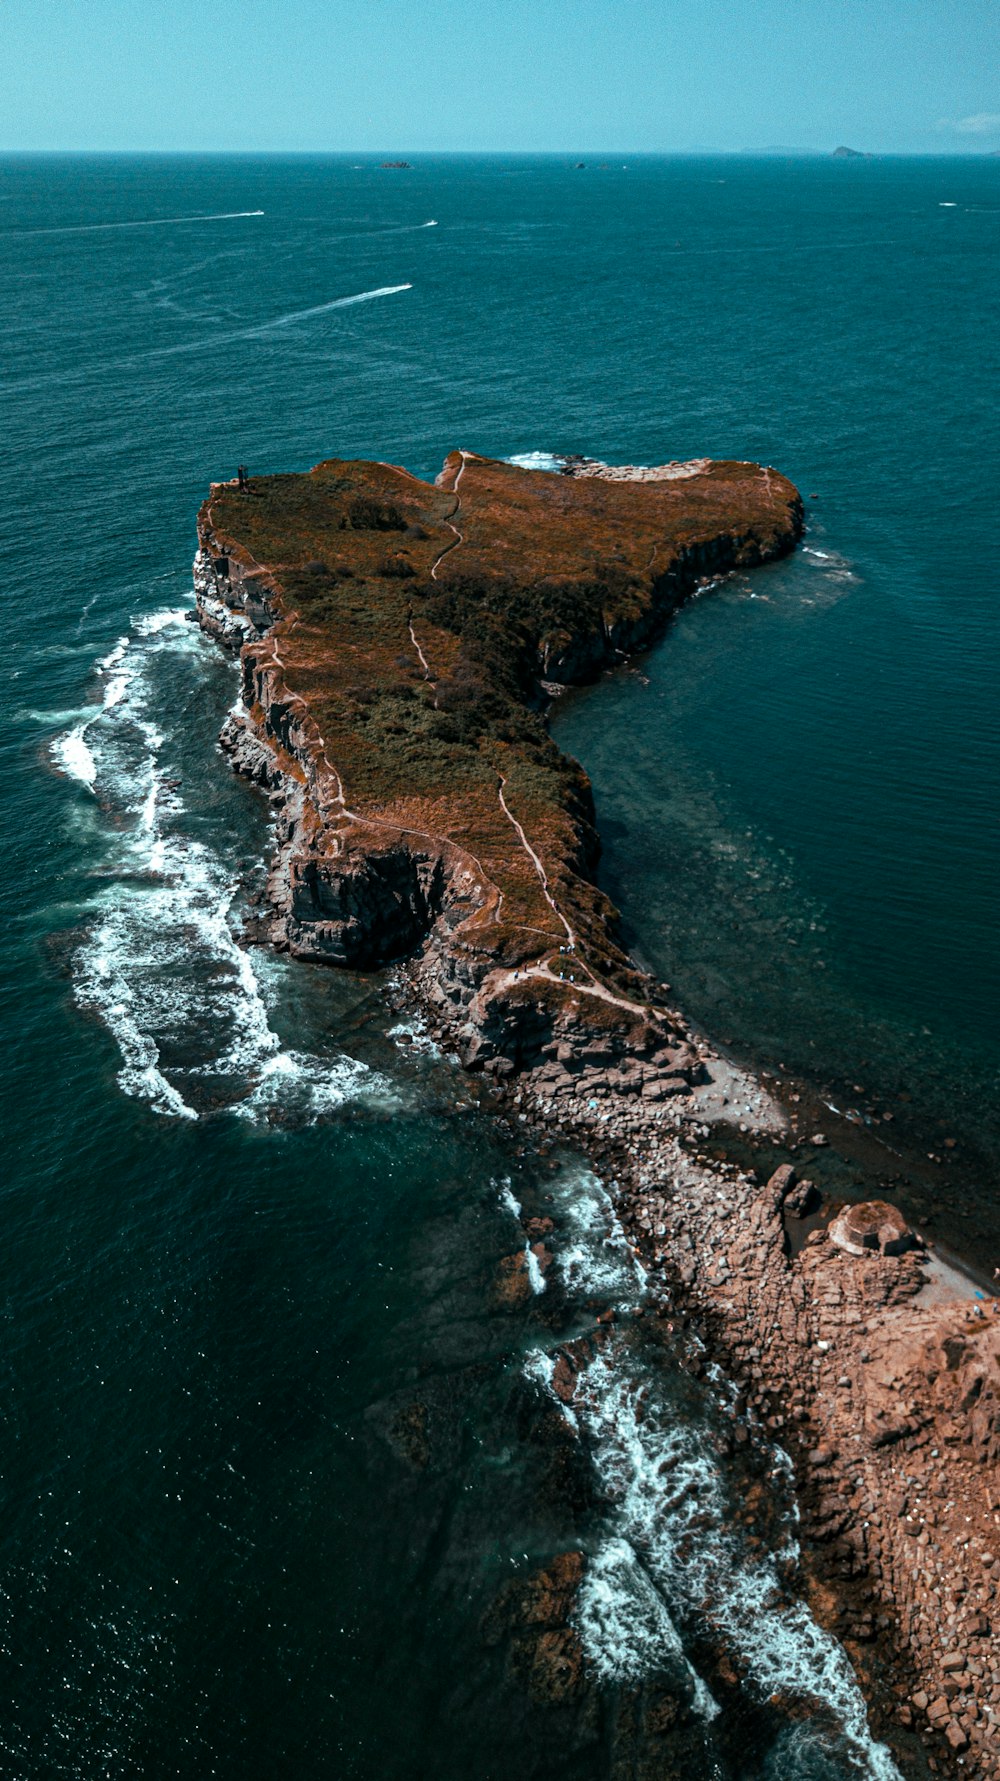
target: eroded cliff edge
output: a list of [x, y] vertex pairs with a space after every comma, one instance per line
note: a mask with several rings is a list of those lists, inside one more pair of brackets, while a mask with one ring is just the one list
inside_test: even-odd
[[673, 1027], [654, 983], [636, 970], [617, 940], [617, 913], [593, 882], [598, 847], [589, 781], [548, 736], [543, 712], [553, 689], [592, 678], [622, 654], [649, 642], [679, 603], [706, 578], [790, 552], [803, 527], [801, 498], [786, 477], [756, 464], [702, 461], [642, 471], [573, 460], [561, 476], [455, 451], [433, 485], [387, 463], [329, 460], [302, 474], [215, 485], [199, 516], [198, 611], [203, 628], [242, 654], [242, 703], [222, 735], [235, 766], [272, 792], [278, 810], [280, 847], [270, 884], [274, 941], [303, 957], [366, 968], [409, 957], [416, 989], [468, 1064], [501, 1077], [549, 1058], [553, 1070], [578, 1067], [587, 1052], [643, 1078], [651, 1095], [690, 1076], [694, 1061]]
[[[280, 842], [271, 882], [271, 938], [302, 956], [365, 966], [405, 957], [415, 989], [468, 1063], [510, 1083], [502, 1096], [537, 1133], [568, 1136], [592, 1156], [646, 1270], [649, 1310], [690, 1339], [693, 1371], [716, 1357], [735, 1387], [741, 1434], [767, 1453], [777, 1440], [794, 1462], [803, 1546], [787, 1584], [844, 1643], [870, 1702], [871, 1724], [907, 1777], [945, 1772], [999, 1778], [1000, 1679], [995, 1663], [1000, 1507], [1000, 1322], [983, 1296], [907, 1241], [839, 1243], [826, 1206], [804, 1241], [801, 1222], [818, 1195], [790, 1166], [749, 1168], [701, 1150], [716, 1120], [765, 1131], [806, 1170], [816, 1139], [686, 1030], [617, 944], [614, 911], [592, 882], [597, 849], [588, 781], [550, 742], [543, 719], [550, 688], [594, 677], [621, 652], [646, 643], [702, 579], [783, 554], [801, 531], [801, 503], [787, 480], [754, 465], [704, 462], [640, 470], [570, 460], [568, 476], [525, 471], [457, 451], [433, 485], [385, 464], [324, 463], [308, 474], [215, 486], [199, 518], [198, 619], [242, 658], [242, 698], [222, 737], [234, 764], [272, 794]], [[551, 1394], [572, 1409], [590, 1349], [608, 1333], [605, 1325], [556, 1351]], [[546, 1221], [529, 1220], [505, 1287], [529, 1292], [528, 1246], [544, 1271]], [[712, 1686], [742, 1686], [725, 1652]], [[570, 1663], [559, 1689], [576, 1688], [582, 1666]], [[890, 1207], [865, 1208], [880, 1231]]]

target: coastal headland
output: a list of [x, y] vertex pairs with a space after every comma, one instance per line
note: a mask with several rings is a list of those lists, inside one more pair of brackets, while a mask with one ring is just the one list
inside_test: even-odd
[[570, 1046], [574, 1061], [591, 1039], [633, 1063], [661, 1052], [671, 1027], [657, 986], [636, 970], [616, 939], [616, 913], [592, 880], [598, 851], [589, 782], [548, 736], [543, 709], [557, 687], [595, 677], [604, 666], [653, 638], [677, 604], [705, 578], [781, 555], [793, 547], [802, 525], [800, 497], [779, 473], [736, 462], [668, 466], [641, 482], [583, 462], [559, 477], [455, 451], [434, 485], [390, 465], [328, 461], [305, 475], [254, 479], [250, 492], [218, 484], [200, 514], [199, 593], [203, 625], [242, 648], [244, 713], [230, 723], [223, 741], [243, 771], [288, 792], [280, 857], [270, 896], [281, 914], [271, 938], [301, 956], [368, 968], [418, 954], [421, 997], [451, 1022], [462, 1062], [502, 1078]]
[[[793, 1462], [804, 1537], [793, 1585], [845, 1645], [866, 1693], [872, 1726], [907, 1777], [939, 1771], [1000, 1777], [1000, 1665], [993, 1636], [1000, 1606], [1000, 1327], [992, 1301], [929, 1256], [896, 1207], [826, 1208], [808, 1175], [810, 1155], [826, 1142], [697, 1034], [619, 943], [615, 911], [593, 880], [599, 847], [588, 779], [550, 740], [544, 714], [552, 696], [652, 641], [681, 600], [727, 571], [752, 568], [792, 550], [803, 528], [800, 496], [779, 472], [748, 463], [699, 461], [645, 469], [567, 460], [564, 475], [533, 471], [456, 450], [433, 485], [389, 464], [327, 460], [308, 473], [214, 485], [201, 511], [195, 576], [200, 624], [241, 658], [241, 698], [221, 737], [234, 766], [271, 795], [278, 842], [259, 936], [304, 958], [370, 969], [395, 962], [409, 994], [465, 1065], [488, 1078], [515, 1129], [573, 1141], [593, 1157], [649, 1279], [648, 1307], [687, 1343], [693, 1371], [720, 1362], [735, 1391], [744, 1440], [780, 1446]], [[571, 1411], [608, 1326], [563, 1347], [548, 1387], [555, 1405]], [[547, 1261], [544, 1229], [525, 1228], [525, 1251], [511, 1258], [503, 1290], [527, 1292]], [[556, 1641], [561, 1663], [544, 1681], [553, 1699], [581, 1684], [569, 1605]], [[719, 1645], [710, 1680], [717, 1696], [743, 1685], [738, 1660]], [[750, 1133], [759, 1148], [754, 1167], [727, 1156], [726, 1133]]]

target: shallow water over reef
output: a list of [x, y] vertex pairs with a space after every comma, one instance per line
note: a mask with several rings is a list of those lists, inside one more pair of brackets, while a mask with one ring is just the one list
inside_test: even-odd
[[[995, 640], [980, 533], [997, 201], [995, 166], [684, 161], [576, 171], [556, 163], [432, 160], [399, 177], [343, 160], [17, 158], [0, 161], [0, 268], [10, 332], [2, 377], [8, 698], [2, 783], [8, 806], [3, 912], [13, 969], [4, 990], [6, 1419], [0, 1739], [5, 1773], [398, 1777], [536, 1774], [761, 1777], [884, 1774], [839, 1652], [801, 1619], [783, 1579], [793, 1533], [780, 1454], [763, 1457], [756, 1528], [741, 1523], [744, 1478], [725, 1403], [685, 1372], [665, 1320], [624, 1315], [596, 1341], [600, 1307], [648, 1308], [602, 1194], [577, 1157], [522, 1157], [448, 1062], [399, 1036], [383, 983], [313, 970], [239, 946], [268, 846], [267, 806], [231, 776], [213, 741], [236, 689], [233, 667], [187, 624], [194, 514], [210, 476], [305, 465], [330, 452], [389, 458], [434, 475], [445, 449], [582, 451], [618, 461], [728, 454], [774, 462], [820, 496], [803, 556], [694, 604], [643, 673], [582, 696], [556, 732], [592, 769], [609, 840], [604, 866], [639, 944], [720, 1035], [789, 1051], [809, 1028], [830, 1074], [850, 1052], [850, 995], [864, 982], [866, 1020], [898, 1041], [916, 1105], [944, 1034], [955, 1095], [983, 1109], [994, 1066], [987, 1016], [995, 951], [982, 900], [997, 733], [987, 696]], [[587, 1653], [586, 1685], [565, 1699], [529, 1636], [522, 1584], [578, 1552], [589, 1561], [572, 1623]], [[532, 1268], [511, 1202], [554, 1223], [548, 1272]], [[571, 1405], [552, 1397], [554, 1351], [578, 1337], [587, 1347]], [[888, 1094], [889, 1055], [870, 1044], [864, 1089]], [[720, 1638], [744, 1680], [734, 1694], [717, 1670]]]

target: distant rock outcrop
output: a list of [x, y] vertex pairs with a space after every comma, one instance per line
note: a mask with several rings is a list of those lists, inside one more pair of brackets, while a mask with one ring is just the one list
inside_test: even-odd
[[833, 151], [832, 158], [844, 160], [849, 159], [860, 159], [869, 160], [873, 158], [871, 152], [860, 151], [844, 145], [840, 145]]

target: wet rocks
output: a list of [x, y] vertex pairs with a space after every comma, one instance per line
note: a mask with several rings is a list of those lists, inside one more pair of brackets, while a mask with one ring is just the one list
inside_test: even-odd
[[[815, 1189], [787, 1163], [773, 1170], [763, 1184], [737, 1165], [710, 1161], [698, 1148], [707, 1133], [688, 1096], [657, 1101], [609, 1090], [593, 1112], [574, 1092], [558, 1098], [573, 1137], [586, 1145], [614, 1189], [617, 1211], [649, 1271], [649, 1293], [672, 1302], [671, 1323], [689, 1316], [739, 1394], [733, 1441], [779, 1441], [797, 1464], [805, 1578], [813, 1606], [844, 1641], [875, 1706], [878, 1735], [922, 1741], [937, 1771], [1000, 1781], [1000, 1669], [990, 1631], [1000, 1615], [1000, 1318], [970, 1298], [944, 1306], [926, 1301], [923, 1251], [906, 1247], [898, 1211], [882, 1201], [845, 1209], [854, 1249], [841, 1248], [821, 1227], [792, 1255], [783, 1228], [795, 1205], [813, 1209]], [[552, 1390], [565, 1401], [573, 1394], [577, 1356], [567, 1348], [557, 1360]], [[520, 1105], [545, 1125], [551, 1101], [534, 1096], [534, 1077], [521, 1078]], [[905, 1775], [924, 1773], [920, 1760], [895, 1752]], [[705, 1348], [692, 1360], [692, 1369], [705, 1373]]]
[[506, 1638], [509, 1642], [510, 1668], [535, 1701], [556, 1704], [572, 1700], [584, 1685], [584, 1661], [579, 1636], [569, 1621], [584, 1572], [584, 1557], [578, 1550], [561, 1553], [527, 1579], [516, 1579], [505, 1585], [484, 1620], [482, 1630], [486, 1644], [496, 1644]]
[[783, 1164], [774, 1172], [767, 1182], [767, 1191], [775, 1208], [781, 1208], [797, 1185], [796, 1171], [791, 1164]]
[[663, 1077], [651, 1077], [643, 1082], [641, 1091], [644, 1099], [656, 1102], [670, 1099], [674, 1097], [688, 1095], [691, 1085], [684, 1077], [673, 1075]]
[[785, 1196], [784, 1209], [786, 1214], [797, 1219], [805, 1218], [819, 1207], [822, 1197], [814, 1182], [807, 1178], [797, 1182], [790, 1192]]

